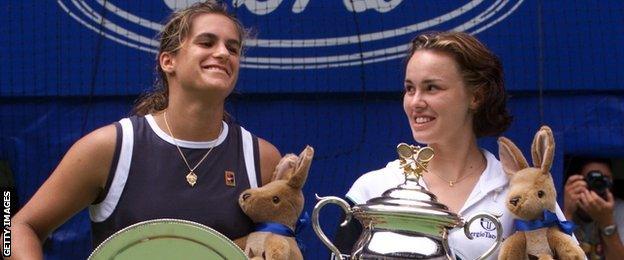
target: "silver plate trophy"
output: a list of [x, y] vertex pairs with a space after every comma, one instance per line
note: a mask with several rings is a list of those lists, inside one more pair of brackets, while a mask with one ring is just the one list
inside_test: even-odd
[[106, 259], [200, 259], [247, 259], [243, 251], [230, 240], [222, 234], [204, 225], [195, 222], [176, 219], [157, 219], [138, 223], [125, 228], [117, 232], [100, 244], [92, 253], [89, 258], [93, 260]]
[[[318, 201], [313, 210], [312, 217], [312, 225], [315, 232], [322, 242], [332, 251], [336, 258], [345, 259], [452, 259], [452, 254], [449, 249], [448, 236], [450, 230], [456, 228], [463, 228], [467, 238], [472, 239], [469, 228], [473, 221], [483, 218], [489, 219], [495, 224], [497, 232], [497, 241], [477, 259], [484, 259], [493, 253], [500, 245], [502, 241], [502, 227], [496, 216], [488, 213], [479, 213], [469, 218], [467, 223], [458, 215], [448, 210], [447, 206], [437, 202], [437, 197], [419, 184], [419, 180], [426, 169], [428, 163], [434, 156], [434, 151], [429, 147], [414, 146], [401, 143], [396, 147], [405, 177], [404, 183], [386, 191], [379, 197], [372, 198], [364, 204], [358, 204], [351, 208], [347, 202], [340, 198], [332, 196], [324, 197], [317, 197]], [[319, 212], [326, 204], [337, 204], [343, 209], [346, 215], [341, 227], [345, 225], [354, 217], [362, 224], [363, 230], [350, 255], [341, 253], [324, 234], [320, 227], [319, 220]]]

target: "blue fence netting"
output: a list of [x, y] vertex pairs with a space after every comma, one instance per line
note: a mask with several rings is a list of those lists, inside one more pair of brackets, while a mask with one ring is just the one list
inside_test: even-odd
[[[305, 190], [307, 211], [311, 213], [315, 194], [342, 196], [360, 174], [382, 167], [396, 156], [394, 149], [398, 142], [413, 142], [401, 105], [405, 51], [409, 40], [420, 32], [435, 30], [459, 30], [474, 34], [499, 56], [503, 62], [514, 122], [506, 134], [527, 154], [534, 134], [541, 124], [553, 127], [557, 144], [553, 173], [560, 189], [563, 181], [563, 159], [565, 155], [587, 153], [611, 157], [624, 157], [624, 50], [618, 46], [624, 45], [624, 1], [547, 1], [527, 0], [491, 1], [484, 0], [462, 1], [345, 0], [341, 1], [226, 1], [246, 26], [252, 28], [256, 38], [248, 40], [239, 82], [227, 109], [246, 128], [276, 145], [282, 153], [299, 151], [308, 143], [316, 148], [316, 156]], [[145, 1], [68, 0], [46, 1], [23, 0], [1, 2], [0, 30], [3, 61], [0, 66], [0, 159], [10, 164], [20, 205], [24, 204], [49, 175], [72, 143], [86, 133], [128, 115], [135, 98], [153, 86], [156, 43], [155, 36], [170, 11], [196, 1]], [[48, 259], [81, 259], [89, 255], [91, 248], [88, 216], [83, 211], [52, 234], [45, 246]], [[307, 246], [306, 259], [326, 258], [329, 254], [310, 228], [302, 234]], [[331, 235], [338, 221], [338, 209], [327, 209], [320, 220]], [[497, 154], [495, 139], [480, 140], [485, 148]], [[264, 8], [253, 9], [258, 2], [266, 3]]]

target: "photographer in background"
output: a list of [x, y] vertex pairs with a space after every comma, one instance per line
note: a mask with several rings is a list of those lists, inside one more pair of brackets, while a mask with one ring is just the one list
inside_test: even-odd
[[612, 191], [613, 176], [610, 160], [602, 158], [576, 158], [572, 171], [566, 182], [564, 189], [564, 213], [567, 219], [573, 220], [578, 227], [575, 231], [576, 236], [589, 259], [621, 259], [624, 254], [624, 206], [624, 202], [614, 197]]

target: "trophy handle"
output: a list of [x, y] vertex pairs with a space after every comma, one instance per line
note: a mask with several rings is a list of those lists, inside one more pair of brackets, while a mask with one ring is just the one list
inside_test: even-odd
[[494, 251], [498, 249], [502, 242], [502, 233], [503, 235], [502, 225], [498, 219], [499, 216], [494, 215], [489, 213], [478, 213], [470, 218], [468, 222], [465, 223], [463, 228], [465, 233], [466, 237], [472, 240], [473, 236], [470, 233], [470, 227], [472, 223], [476, 220], [480, 218], [484, 218], [488, 219], [494, 223], [497, 231], [497, 235], [495, 243], [491, 245], [489, 249], [479, 257], [477, 259], [481, 260], [486, 258], [491, 255]]
[[313, 229], [318, 237], [325, 245], [325, 246], [331, 250], [337, 259], [345, 259], [350, 256], [342, 254], [337, 248], [327, 237], [322, 230], [319, 223], [319, 213], [321, 208], [330, 203], [339, 205], [345, 213], [345, 220], [339, 226], [344, 226], [352, 219], [352, 215], [349, 204], [344, 200], [338, 197], [332, 196], [320, 197], [316, 193], [315, 195], [318, 201], [313, 210], [311, 219]]

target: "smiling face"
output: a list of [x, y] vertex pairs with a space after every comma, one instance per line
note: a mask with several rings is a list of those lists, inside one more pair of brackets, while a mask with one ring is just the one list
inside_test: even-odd
[[228, 96], [233, 88], [238, 77], [241, 48], [241, 41], [236, 27], [230, 18], [220, 14], [200, 14], [193, 18], [190, 32], [182, 44], [181, 48], [175, 53], [163, 53], [160, 58], [161, 66], [167, 74], [169, 84], [172, 88], [178, 86], [187, 91], [208, 91], [222, 99]]
[[405, 89], [403, 106], [408, 119], [413, 136], [417, 142], [425, 144], [447, 143], [459, 139], [467, 138], [474, 134], [473, 127], [473, 116], [469, 109], [474, 109], [477, 104], [465, 85], [456, 62], [451, 56], [440, 51], [424, 50], [418, 50], [411, 57], [406, 68]]

